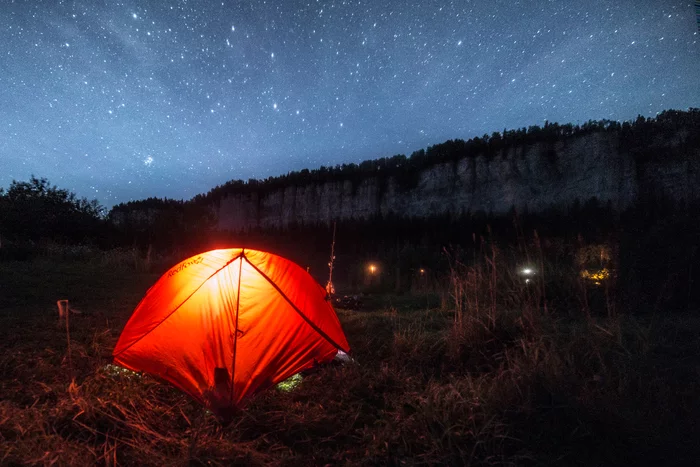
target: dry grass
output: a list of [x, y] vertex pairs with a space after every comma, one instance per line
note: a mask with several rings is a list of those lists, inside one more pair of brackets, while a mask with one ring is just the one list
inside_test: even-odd
[[[108, 366], [110, 351], [131, 310], [156, 277], [140, 268], [113, 267], [119, 261], [56, 264], [47, 259], [30, 263], [1, 263], [0, 330], [0, 465], [416, 465], [573, 465], [689, 464], [698, 456], [696, 420], [700, 411], [695, 395], [700, 388], [697, 364], [699, 319], [691, 316], [635, 319], [625, 315], [584, 310], [580, 296], [571, 297], [572, 309], [555, 305], [544, 280], [526, 286], [511, 272], [506, 253], [490, 249], [470, 262], [454, 260], [444, 307], [407, 310], [392, 308], [355, 312], [338, 310], [358, 364], [325, 367], [305, 376], [298, 389], [290, 392], [271, 390], [256, 396], [226, 427], [183, 394], [146, 376], [117, 372]], [[72, 369], [67, 362], [65, 329], [57, 322], [56, 299], [67, 298], [83, 313], [71, 316]], [[565, 289], [575, 295], [576, 283]]]

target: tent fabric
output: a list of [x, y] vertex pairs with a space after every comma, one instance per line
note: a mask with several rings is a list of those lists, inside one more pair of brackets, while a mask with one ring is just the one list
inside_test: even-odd
[[121, 334], [113, 353], [115, 363], [135, 371], [143, 371], [170, 382], [219, 414], [240, 405], [245, 398], [314, 365], [332, 360], [339, 350], [349, 353], [349, 346], [334, 310], [326, 299], [326, 291], [305, 270], [285, 258], [261, 251], [237, 248], [210, 251], [184, 260], [164, 274], [150, 289], [134, 311]]

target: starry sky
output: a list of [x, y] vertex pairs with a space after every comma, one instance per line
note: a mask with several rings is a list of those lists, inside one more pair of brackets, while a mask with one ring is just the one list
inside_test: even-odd
[[692, 0], [629, 1], [373, 0], [188, 0], [118, 1], [0, 0], [0, 188], [35, 175], [109, 207], [120, 202], [151, 197], [189, 199], [231, 179], [267, 178], [292, 171], [404, 154], [454, 138], [462, 139], [545, 122], [582, 123], [590, 119], [632, 120], [639, 114], [650, 117], [665, 109], [700, 107], [700, 39]]

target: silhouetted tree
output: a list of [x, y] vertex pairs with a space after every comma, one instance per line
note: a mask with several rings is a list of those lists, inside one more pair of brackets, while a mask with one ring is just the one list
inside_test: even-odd
[[65, 242], [93, 241], [103, 226], [103, 209], [96, 200], [89, 201], [85, 198], [79, 198], [72, 192], [52, 186], [46, 178], [36, 178], [33, 174], [28, 182], [21, 182], [13, 180], [7, 191], [0, 190], [0, 235], [13, 241], [37, 241], [48, 239]]

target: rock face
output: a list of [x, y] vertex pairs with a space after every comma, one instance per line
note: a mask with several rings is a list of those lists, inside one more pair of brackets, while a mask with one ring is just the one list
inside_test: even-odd
[[218, 214], [218, 228], [224, 230], [239, 230], [257, 227], [285, 227], [295, 222], [304, 224], [329, 223], [334, 219], [366, 219], [374, 216], [392, 214], [409, 217], [427, 217], [432, 215], [482, 211], [498, 214], [508, 212], [512, 207], [537, 212], [553, 206], [567, 206], [577, 201], [584, 202], [594, 197], [619, 209], [624, 209], [646, 192], [663, 194], [677, 200], [695, 200], [700, 198], [700, 148], [689, 148], [681, 134], [671, 139], [653, 144], [654, 158], [643, 158], [619, 148], [617, 133], [598, 132], [572, 138], [556, 143], [539, 143], [507, 149], [494, 156], [465, 157], [454, 162], [435, 164], [420, 171], [416, 187], [404, 189], [394, 176], [372, 176], [355, 183], [345, 180], [286, 187], [273, 191], [233, 194], [223, 197], [214, 209]]

